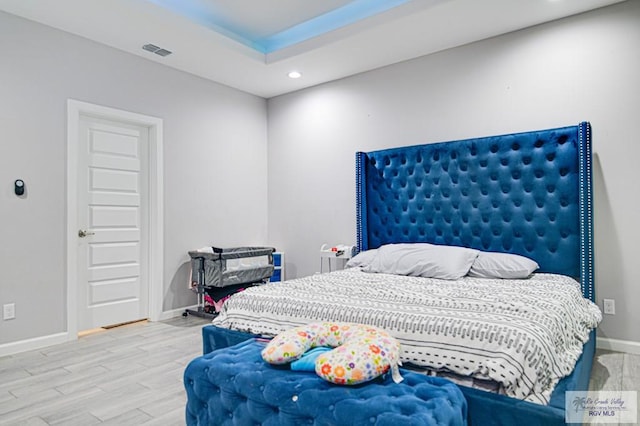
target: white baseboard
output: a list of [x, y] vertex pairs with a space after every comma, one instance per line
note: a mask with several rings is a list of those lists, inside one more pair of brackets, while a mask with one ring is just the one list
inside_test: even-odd
[[[0, 357], [38, 349], [57, 344], [64, 343], [71, 340], [76, 340], [77, 336], [72, 336], [67, 332], [63, 332], [54, 334], [2, 344], [0, 344]], [[165, 320], [181, 316], [186, 309], [197, 309], [197, 305], [167, 311], [164, 311], [160, 314], [159, 321]]]
[[19, 341], [2, 344], [0, 344], [0, 356], [5, 356], [27, 351], [33, 350], [66, 342], [70, 340], [75, 340], [75, 338], [71, 338], [68, 332], [63, 332], [50, 335], [33, 338]]
[[596, 347], [599, 349], [636, 354], [640, 355], [640, 342], [622, 340], [600, 337], [596, 337]]
[[197, 309], [197, 305], [192, 305], [194, 306], [190, 306], [172, 310], [162, 312], [159, 317], [159, 321], [167, 320], [173, 318], [177, 317], [182, 316], [186, 309], [190, 309], [193, 310]]

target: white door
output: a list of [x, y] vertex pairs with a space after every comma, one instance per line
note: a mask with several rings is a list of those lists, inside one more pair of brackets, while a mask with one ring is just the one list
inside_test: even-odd
[[148, 166], [149, 132], [146, 127], [88, 116], [81, 115], [78, 125], [79, 134], [77, 182], [78, 217], [78, 284], [77, 288], [78, 330], [84, 330], [147, 318], [149, 314], [148, 196]]

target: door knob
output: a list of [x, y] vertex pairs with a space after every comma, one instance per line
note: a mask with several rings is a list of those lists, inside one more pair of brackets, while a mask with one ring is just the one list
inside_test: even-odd
[[95, 235], [95, 232], [91, 232], [86, 230], [82, 230], [82, 229], [78, 231], [78, 235], [80, 238], [84, 238], [91, 235]]

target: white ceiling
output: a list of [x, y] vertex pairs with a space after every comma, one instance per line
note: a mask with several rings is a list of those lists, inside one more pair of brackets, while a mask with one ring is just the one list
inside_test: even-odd
[[[435, 52], [612, 4], [622, 0], [289, 0], [0, 0], [0, 10], [42, 23], [241, 90], [267, 98]], [[148, 42], [174, 52], [164, 58], [141, 49]], [[298, 70], [304, 75], [295, 80], [286, 77], [290, 70]]]

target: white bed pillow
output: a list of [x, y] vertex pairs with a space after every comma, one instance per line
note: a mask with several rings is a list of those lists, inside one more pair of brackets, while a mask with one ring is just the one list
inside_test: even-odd
[[414, 243], [412, 244], [393, 244], [385, 245], [379, 248], [375, 257], [368, 266], [363, 267], [363, 271], [381, 273], [453, 280], [459, 279], [468, 273], [479, 252], [478, 250], [452, 246], [437, 245], [422, 243]]
[[369, 250], [363, 251], [359, 253], [355, 256], [349, 259], [345, 265], [346, 268], [359, 267], [364, 267], [370, 264], [375, 258], [377, 254], [378, 249], [371, 249]]
[[540, 266], [534, 261], [526, 257], [514, 254], [493, 252], [480, 252], [472, 265], [468, 275], [472, 277], [489, 278], [520, 279], [527, 278]]

